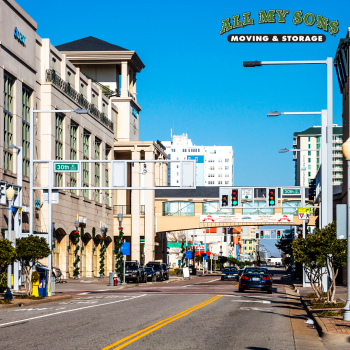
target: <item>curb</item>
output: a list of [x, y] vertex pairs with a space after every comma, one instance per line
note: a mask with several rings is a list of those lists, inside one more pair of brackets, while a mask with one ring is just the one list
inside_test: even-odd
[[313, 319], [316, 329], [319, 334], [319, 336], [328, 341], [336, 341], [338, 345], [339, 344], [349, 345], [349, 341], [350, 335], [337, 333], [329, 332], [328, 331], [321, 319], [313, 311], [306, 303], [302, 297], [301, 297], [299, 292], [297, 288], [293, 285], [294, 290], [296, 290], [300, 297], [301, 302], [304, 308], [307, 312], [311, 319]]
[[50, 297], [55, 299], [52, 299], [32, 300], [22, 304], [21, 299], [15, 299], [13, 300], [14, 304], [6, 304], [0, 305], [0, 310], [7, 309], [36, 305], [49, 303], [61, 301], [69, 300], [73, 298], [73, 296], [71, 295], [67, 295], [63, 296], [58, 296]]

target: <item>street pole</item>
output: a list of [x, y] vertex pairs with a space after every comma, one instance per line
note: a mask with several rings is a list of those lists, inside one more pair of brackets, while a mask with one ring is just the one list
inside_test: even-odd
[[186, 256], [186, 261], [185, 259], [186, 263], [186, 267], [188, 267], [187, 251], [188, 239], [188, 233], [186, 229], [186, 246], [185, 250]]
[[[349, 187], [350, 181], [350, 158], [346, 158], [347, 164], [347, 185], [348, 183], [347, 190], [347, 300], [344, 309], [343, 319], [346, 321], [350, 321], [350, 199], [350, 185]], [[343, 147], [343, 153], [344, 151], [344, 145]]]
[[[12, 264], [10, 263], [7, 268], [7, 289], [5, 295], [5, 299], [9, 300], [13, 300], [14, 299], [12, 291], [12, 285], [11, 281], [12, 277]], [[11, 244], [12, 244], [12, 210], [11, 205], [12, 207], [12, 200], [8, 200], [8, 239]]]
[[[207, 255], [206, 240], [206, 229], [205, 231], [205, 237], [204, 246], [204, 250], [205, 256], [207, 256], [206, 253]], [[205, 265], [206, 265], [205, 263], [206, 259], [205, 261], [203, 256], [203, 277], [205, 274]]]

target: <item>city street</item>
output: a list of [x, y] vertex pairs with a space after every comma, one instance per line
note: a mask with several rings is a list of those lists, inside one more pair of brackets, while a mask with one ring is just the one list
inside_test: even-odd
[[[18, 308], [0, 311], [1, 343], [4, 348], [23, 349], [24, 341], [27, 348], [46, 349], [119, 349], [125, 348], [134, 349], [210, 349], [214, 347], [225, 349], [295, 349], [290, 311], [296, 301], [286, 294], [284, 271], [272, 268], [274, 283], [273, 294], [269, 296], [266, 292], [254, 291], [238, 292], [238, 281], [220, 281], [220, 274], [194, 278], [190, 280], [171, 283], [155, 283], [128, 289], [114, 289], [100, 284], [92, 286], [81, 283], [81, 289], [68, 293], [74, 295], [74, 299], [63, 302], [42, 304], [34, 307]], [[58, 289], [68, 288], [70, 283], [58, 286]]]

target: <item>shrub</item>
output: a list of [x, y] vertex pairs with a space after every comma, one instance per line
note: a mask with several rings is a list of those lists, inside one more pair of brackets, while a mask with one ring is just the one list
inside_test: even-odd
[[[306, 295], [306, 298], [317, 298], [317, 297], [316, 293], [310, 293]], [[325, 297], [327, 296], [327, 294], [325, 291], [322, 296]]]
[[335, 311], [325, 310], [323, 311], [318, 315], [322, 317], [335, 316], [341, 316], [343, 314], [343, 310]]
[[343, 308], [345, 307], [345, 303], [323, 303], [319, 304], [313, 304], [312, 307], [313, 309], [320, 308]]
[[11, 304], [10, 300], [4, 299], [5, 300], [0, 300], [0, 304]]
[[18, 299], [26, 299], [39, 300], [44, 298], [42, 297], [32, 296], [24, 295], [18, 295], [13, 298]]

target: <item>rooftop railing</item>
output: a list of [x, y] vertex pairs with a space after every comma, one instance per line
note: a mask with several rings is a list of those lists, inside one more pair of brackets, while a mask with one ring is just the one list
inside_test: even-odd
[[69, 83], [65, 81], [52, 69], [46, 69], [46, 81], [52, 83], [76, 102], [83, 108], [87, 110], [93, 117], [104, 125], [112, 132], [114, 131], [114, 125], [112, 121], [108, 117], [105, 113], [99, 111], [95, 105], [90, 103], [85, 97], [74, 89]]

